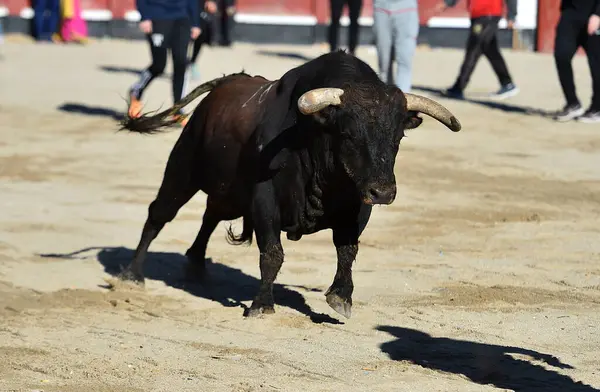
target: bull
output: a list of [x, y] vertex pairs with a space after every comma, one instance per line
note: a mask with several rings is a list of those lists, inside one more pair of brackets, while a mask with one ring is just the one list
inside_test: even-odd
[[205, 253], [210, 236], [220, 222], [243, 218], [243, 230], [238, 236], [228, 229], [228, 240], [234, 244], [251, 243], [255, 234], [260, 254], [260, 285], [246, 316], [274, 313], [273, 285], [284, 260], [281, 233], [285, 232], [289, 240], [298, 241], [301, 237], [330, 228], [337, 253], [337, 270], [331, 285], [325, 294], [329, 307], [350, 319], [353, 293], [352, 265], [356, 258], [361, 234], [367, 225], [374, 205], [391, 204], [396, 198], [395, 159], [405, 130], [418, 127], [423, 120], [419, 113], [429, 115], [456, 133], [461, 129], [460, 123], [452, 113], [440, 104], [425, 97], [406, 93], [381, 81], [375, 71], [363, 61], [342, 51], [323, 55], [290, 70], [276, 81], [243, 73], [229, 75], [201, 85], [171, 108], [152, 116], [125, 119], [121, 127], [132, 132], [155, 133], [172, 123], [172, 115], [204, 93], [209, 92], [195, 109], [170, 154], [156, 198], [149, 205], [147, 218], [133, 260], [120, 274], [120, 278], [144, 284], [143, 265], [149, 245], [167, 223], [174, 219], [178, 211], [201, 189], [208, 196], [200, 230], [186, 253], [189, 271], [201, 278], [205, 273]]

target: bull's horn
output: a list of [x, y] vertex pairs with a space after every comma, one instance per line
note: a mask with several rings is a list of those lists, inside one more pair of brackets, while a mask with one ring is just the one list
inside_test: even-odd
[[442, 105], [428, 98], [418, 95], [408, 93], [404, 93], [407, 101], [407, 111], [413, 111], [420, 112], [428, 115], [442, 123], [454, 132], [460, 131], [461, 125], [457, 118], [446, 108]]
[[340, 96], [344, 93], [344, 90], [337, 88], [317, 88], [304, 93], [298, 100], [298, 107], [301, 113], [306, 115], [316, 113], [328, 106], [333, 105], [337, 106], [341, 104]]

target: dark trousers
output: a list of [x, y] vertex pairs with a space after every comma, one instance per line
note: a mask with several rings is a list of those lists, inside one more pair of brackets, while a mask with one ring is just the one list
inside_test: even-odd
[[498, 24], [501, 18], [489, 16], [487, 17], [475, 18], [471, 20], [471, 25], [470, 34], [467, 42], [465, 55], [458, 77], [452, 89], [463, 91], [470, 79], [481, 54], [484, 54], [490, 62], [492, 67], [498, 78], [501, 85], [503, 86], [512, 82], [512, 80], [503, 57], [500, 51], [497, 38]]
[[574, 15], [566, 12], [562, 14], [556, 30], [556, 34], [554, 52], [555, 61], [561, 86], [568, 105], [573, 105], [580, 104], [576, 91], [572, 66], [572, 59], [579, 47], [583, 47], [586, 52], [592, 78], [593, 88], [593, 93], [591, 109], [596, 110], [600, 110], [600, 35], [596, 34], [591, 36], [587, 34], [587, 29], [588, 19], [579, 15]]
[[59, 9], [60, 0], [36, 0], [34, 3], [34, 17], [35, 35], [38, 40], [51, 40], [52, 35], [57, 32], [60, 18], [60, 7]]
[[338, 49], [339, 27], [339, 20], [341, 17], [344, 4], [348, 4], [350, 22], [349, 29], [349, 33], [348, 46], [350, 53], [354, 54], [356, 48], [358, 44], [359, 34], [359, 27], [358, 20], [362, 7], [362, 0], [330, 0], [331, 20], [328, 32], [328, 38], [330, 49], [330, 51], [334, 51]]
[[227, 13], [227, 8], [233, 6], [233, 1], [229, 0], [218, 0], [218, 6], [220, 14], [220, 18], [219, 22], [220, 26], [220, 43], [223, 45], [229, 45], [231, 42], [230, 34], [231, 28], [230, 22], [231, 16]]
[[201, 35], [194, 41], [192, 55], [189, 63], [195, 63], [203, 45], [206, 44], [211, 45], [214, 31], [214, 22], [212, 16], [205, 12], [201, 12], [201, 22], [200, 26], [201, 30]]
[[173, 65], [172, 89], [174, 102], [176, 102], [182, 98], [187, 62], [187, 50], [190, 39], [190, 34], [191, 24], [187, 18], [172, 20], [152, 20], [153, 29], [152, 33], [146, 36], [150, 46], [152, 61], [151, 65], [140, 74], [140, 79], [132, 86], [131, 93], [138, 99], [140, 99], [144, 91], [155, 78], [163, 73], [166, 66], [167, 58], [167, 49], [171, 50]]

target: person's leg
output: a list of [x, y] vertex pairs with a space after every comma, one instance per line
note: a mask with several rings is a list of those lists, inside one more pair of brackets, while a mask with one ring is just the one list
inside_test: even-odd
[[373, 30], [375, 38], [375, 43], [377, 52], [379, 75], [382, 81], [389, 84], [390, 73], [390, 69], [392, 46], [392, 32], [391, 15], [383, 10], [374, 10], [373, 16], [374, 20]]
[[568, 14], [563, 13], [557, 26], [554, 50], [554, 57], [560, 83], [566, 102], [565, 107], [554, 116], [555, 120], [562, 121], [569, 121], [583, 114], [584, 111], [576, 94], [572, 64], [572, 59], [576, 52], [579, 45], [579, 38], [582, 28], [585, 29], [582, 23]]
[[330, 51], [335, 51], [338, 47], [338, 41], [339, 19], [340, 19], [344, 3], [344, 0], [330, 0], [330, 11], [331, 19], [330, 24], [328, 30], [328, 42], [330, 47]]
[[53, 35], [59, 32], [60, 14], [60, 0], [48, 0], [47, 7], [49, 14], [47, 21], [47, 34], [51, 40]]
[[493, 95], [497, 98], [507, 98], [518, 94], [519, 90], [513, 82], [505, 61], [500, 51], [499, 45], [497, 37], [498, 29], [499, 17], [491, 17], [489, 27], [486, 31], [486, 35], [482, 42], [482, 49], [484, 54], [490, 63], [499, 81], [501, 88]]
[[[178, 102], [183, 97], [186, 83], [186, 73], [188, 61], [187, 54], [189, 44], [191, 39], [190, 34], [191, 25], [188, 18], [176, 20], [172, 28], [170, 44], [173, 64], [172, 90], [174, 103]], [[187, 123], [187, 119], [181, 111], [178, 118], [180, 124], [184, 125]]]
[[198, 65], [196, 61], [201, 50], [201, 48], [204, 43], [204, 39], [203, 35], [205, 30], [203, 29], [200, 37], [193, 41], [192, 55], [190, 59], [190, 66], [193, 80], [200, 80], [200, 74], [199, 70]]
[[205, 33], [204, 29], [202, 29], [202, 33], [201, 34], [193, 43], [192, 54], [190, 59], [190, 63], [194, 64], [196, 61], [198, 57], [204, 42], [203, 36]]
[[230, 31], [230, 17], [231, 17], [229, 8], [228, 1], [224, 0], [218, 0], [218, 7], [220, 15], [220, 44], [223, 46], [231, 46]]
[[362, 0], [348, 0], [349, 16], [350, 21], [349, 26], [349, 37], [348, 41], [349, 43], [348, 47], [350, 53], [354, 55], [357, 46], [358, 46], [360, 31], [360, 27], [358, 21], [359, 16], [362, 9]]
[[415, 11], [409, 11], [393, 15], [393, 20], [395, 35], [394, 43], [395, 59], [397, 67], [395, 80], [395, 84], [404, 92], [410, 92], [412, 85], [412, 71], [413, 59], [416, 49], [419, 30], [419, 15], [416, 9]]
[[173, 66], [173, 73], [172, 86], [174, 104], [181, 99], [183, 95], [185, 76], [187, 64], [187, 52], [190, 39], [190, 33], [191, 25], [188, 18], [176, 20], [173, 26], [170, 42], [170, 46], [172, 54]]
[[470, 34], [467, 41], [465, 55], [457, 78], [454, 84], [447, 92], [450, 95], [461, 97], [466, 86], [482, 53], [482, 34], [486, 25], [486, 21], [481, 18], [475, 18], [471, 22]]
[[193, 46], [193, 50], [190, 62], [191, 64], [191, 75], [194, 80], [200, 80], [201, 76], [197, 59], [201, 51], [201, 48], [205, 45], [211, 45], [214, 32], [214, 21], [212, 16], [204, 11], [201, 16], [201, 34], [194, 42]]
[[44, 40], [48, 38], [45, 34], [45, 30], [44, 26], [46, 6], [48, 0], [34, 0], [34, 16], [35, 36], [36, 40]]
[[593, 86], [592, 84], [593, 91], [592, 100], [588, 110], [580, 117], [579, 116], [578, 121], [589, 123], [600, 123], [600, 35], [595, 34], [590, 36], [586, 34], [583, 46], [586, 52], [591, 74]]
[[169, 37], [168, 34], [174, 21], [166, 20], [156, 20], [152, 22], [153, 33], [146, 35], [150, 46], [152, 61], [151, 65], [141, 73], [137, 82], [130, 87], [130, 97], [129, 116], [134, 118], [140, 116], [142, 106], [140, 101], [144, 91], [155, 78], [163, 73], [166, 66], [168, 41]]

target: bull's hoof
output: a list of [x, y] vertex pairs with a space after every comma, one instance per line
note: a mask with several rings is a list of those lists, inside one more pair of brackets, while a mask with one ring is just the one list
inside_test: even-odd
[[351, 310], [352, 306], [351, 302], [342, 298], [335, 293], [331, 293], [326, 295], [326, 301], [333, 310], [345, 317], [349, 319], [351, 316]]
[[122, 272], [118, 274], [118, 278], [123, 281], [132, 282], [137, 284], [141, 286], [145, 286], [145, 281], [144, 277], [141, 273], [137, 273], [128, 268], [122, 271]]
[[263, 314], [274, 314], [275, 312], [274, 307], [272, 306], [252, 306], [252, 307], [248, 309], [244, 312], [244, 316], [247, 317], [251, 318], [253, 317], [257, 317]]

